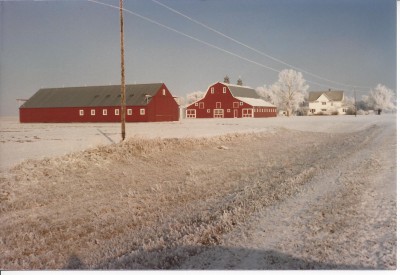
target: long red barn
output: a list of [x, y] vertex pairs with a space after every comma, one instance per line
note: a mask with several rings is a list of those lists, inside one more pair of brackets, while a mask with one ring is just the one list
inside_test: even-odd
[[264, 100], [257, 94], [255, 90], [249, 87], [218, 82], [208, 88], [203, 98], [187, 106], [186, 113], [186, 118], [233, 118], [251, 117], [253, 118], [277, 117], [277, 110], [276, 106]]
[[[89, 122], [121, 122], [121, 102], [120, 85], [80, 87], [59, 88], [41, 89], [22, 105], [19, 110], [21, 123], [43, 122], [48, 123]], [[126, 85], [126, 122], [145, 122], [168, 121], [179, 121], [179, 106], [169, 91], [164, 83], [153, 83], [151, 84], [142, 84]]]

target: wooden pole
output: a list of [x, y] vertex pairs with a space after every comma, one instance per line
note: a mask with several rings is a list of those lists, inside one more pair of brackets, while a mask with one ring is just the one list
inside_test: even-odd
[[121, 130], [122, 140], [125, 140], [125, 126], [126, 112], [125, 85], [125, 75], [124, 54], [124, 38], [123, 17], [123, 0], [120, 0], [120, 35], [121, 55]]
[[353, 88], [354, 96], [354, 100], [355, 114], [355, 118], [357, 115], [357, 103], [356, 96], [356, 92], [355, 88]]

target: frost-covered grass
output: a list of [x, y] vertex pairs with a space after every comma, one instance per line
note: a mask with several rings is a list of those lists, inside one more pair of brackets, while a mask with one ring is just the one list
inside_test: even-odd
[[274, 132], [253, 134], [232, 134], [205, 138], [174, 138], [160, 139], [133, 138], [121, 143], [99, 147], [58, 157], [39, 160], [28, 160], [0, 174], [0, 269], [52, 269], [67, 268], [146, 269], [175, 268], [188, 257], [197, 253], [206, 247], [220, 244], [222, 235], [243, 223], [253, 213], [266, 206], [271, 205], [302, 191], [304, 185], [313, 175], [326, 167], [335, 156], [347, 157], [365, 137], [363, 132], [347, 134], [317, 133], [281, 129]]

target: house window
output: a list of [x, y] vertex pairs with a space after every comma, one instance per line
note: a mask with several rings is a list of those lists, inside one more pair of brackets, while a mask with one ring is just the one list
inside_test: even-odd
[[187, 109], [186, 112], [186, 117], [189, 118], [196, 118], [196, 110], [194, 109]]
[[322, 102], [322, 105], [326, 105], [326, 102]]
[[108, 115], [107, 114], [107, 109], [103, 109], [103, 111], [102, 111], [104, 116]]
[[167, 95], [166, 94], [166, 92], [164, 88], [162, 92], [163, 96]]
[[143, 108], [141, 109], [140, 110], [140, 115], [145, 115], [145, 109]]
[[223, 87], [223, 93], [226, 93], [226, 87]]
[[233, 108], [239, 108], [239, 102], [233, 102]]
[[214, 87], [211, 87], [211, 94], [214, 94]]
[[328, 110], [326, 109], [321, 109], [321, 111], [325, 112], [326, 111]]
[[79, 110], [79, 115], [82, 116], [84, 115], [84, 110]]
[[95, 116], [95, 109], [91, 109], [91, 116]]
[[127, 115], [132, 115], [132, 109], [127, 109]]
[[204, 102], [200, 102], [199, 105], [199, 109], [204, 109]]
[[346, 113], [347, 111], [347, 109], [343, 109], [343, 112]]
[[217, 109], [221, 108], [221, 102], [216, 102], [216, 107]]
[[315, 109], [310, 109], [311, 114], [312, 113], [315, 113]]
[[119, 115], [119, 109], [115, 109], [115, 115]]

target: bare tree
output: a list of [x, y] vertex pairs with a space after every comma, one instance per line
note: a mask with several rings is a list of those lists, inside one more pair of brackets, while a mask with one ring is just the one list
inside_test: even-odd
[[300, 103], [304, 101], [306, 93], [309, 87], [306, 82], [301, 73], [291, 69], [285, 69], [279, 73], [279, 77], [278, 81], [273, 84], [270, 88], [272, 92], [280, 103], [276, 104], [279, 105], [286, 111], [286, 115], [289, 116], [298, 109]]

